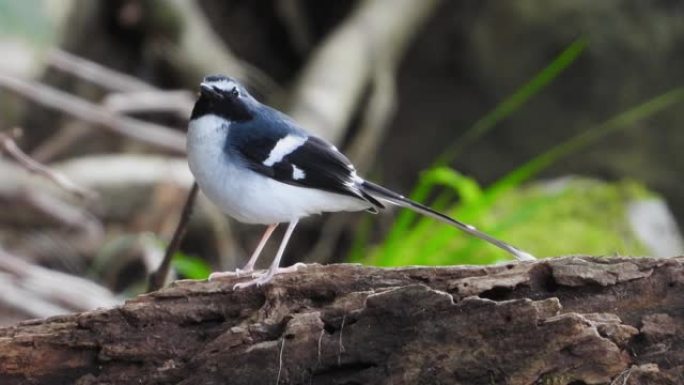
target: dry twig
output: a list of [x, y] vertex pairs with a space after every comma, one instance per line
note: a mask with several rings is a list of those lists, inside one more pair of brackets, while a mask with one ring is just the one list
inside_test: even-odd
[[102, 107], [75, 96], [42, 84], [9, 76], [5, 74], [0, 74], [0, 87], [8, 89], [45, 106], [62, 111], [84, 121], [105, 127], [116, 133], [157, 147], [161, 147], [177, 153], [185, 153], [185, 136], [181, 133], [164, 126], [147, 122], [113, 113]]
[[47, 162], [62, 154], [77, 143], [87, 138], [93, 131], [89, 128], [87, 123], [79, 121], [74, 121], [67, 123], [56, 132], [43, 141], [31, 152], [31, 156], [35, 159], [41, 162]]
[[[73, 54], [54, 48], [48, 55], [48, 64], [57, 69], [76, 77], [104, 88], [115, 93], [107, 95], [102, 103], [105, 108], [115, 114], [142, 112], [165, 112], [170, 111], [176, 113], [184, 120], [188, 117], [192, 108], [194, 98], [189, 91], [168, 91], [160, 90], [154, 86], [129, 75], [104, 66]], [[70, 147], [90, 132], [84, 127], [67, 127], [61, 129], [32, 152], [35, 159], [48, 160]]]
[[191, 92], [183, 90], [174, 90], [170, 91], [160, 90], [152, 90], [148, 91], [141, 91], [122, 93], [113, 93], [106, 96], [102, 102], [102, 106], [115, 113], [122, 113], [126, 114], [135, 113], [146, 113], [171, 112], [176, 114], [183, 119], [188, 119], [191, 113], [195, 101], [195, 97]]
[[106, 96], [102, 103], [108, 110], [117, 113], [154, 112], [165, 112], [169, 111], [176, 112], [183, 118], [188, 118], [194, 102], [194, 97], [191, 92], [183, 90], [165, 91], [132, 76], [112, 69], [76, 55], [54, 48], [48, 55], [48, 64], [64, 72], [76, 77], [97, 85], [113, 93]]
[[197, 195], [199, 189], [197, 183], [194, 182], [188, 196], [182, 211], [180, 219], [171, 241], [167, 247], [164, 257], [157, 271], [150, 275], [148, 285], [148, 292], [157, 290], [164, 286], [169, 272], [172, 258], [178, 249], [181, 241], [186, 231], [187, 227]]
[[100, 242], [104, 239], [104, 227], [102, 223], [99, 219], [86, 209], [73, 203], [67, 201], [44, 191], [38, 189], [34, 187], [22, 190], [20, 195], [15, 198], [17, 202], [23, 203], [39, 212], [48, 218], [55, 221], [61, 225], [80, 230], [81, 233], [87, 236], [95, 241]]
[[48, 53], [47, 60], [47, 64], [66, 73], [100, 86], [110, 91], [123, 92], [129, 92], [150, 91], [156, 88], [132, 76], [116, 71], [94, 62], [64, 51], [59, 49], [53, 49]]
[[38, 162], [33, 159], [19, 148], [14, 140], [10, 135], [0, 132], [0, 149], [15, 160], [20, 165], [30, 172], [40, 175], [48, 179], [64, 190], [80, 198], [88, 200], [93, 200], [96, 196], [94, 191], [85, 188], [78, 185], [62, 174]]
[[100, 307], [109, 307], [117, 305], [121, 302], [107, 289], [85, 279], [34, 265], [0, 248], [0, 291], [4, 294], [0, 297], [0, 301], [32, 317], [45, 317], [68, 313], [75, 311], [91, 310]]

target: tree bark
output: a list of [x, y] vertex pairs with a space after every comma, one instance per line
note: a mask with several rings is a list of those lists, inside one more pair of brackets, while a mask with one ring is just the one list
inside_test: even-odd
[[526, 263], [515, 263], [486, 267], [414, 267], [385, 269], [346, 264], [302, 267], [298, 272], [279, 275], [266, 287], [234, 291], [231, 287], [242, 278], [229, 278], [212, 281], [180, 281], [166, 289], [133, 299], [120, 307], [21, 323], [0, 331], [0, 384], [25, 384], [509, 384], [684, 384], [684, 258], [653, 259], [570, 257]]

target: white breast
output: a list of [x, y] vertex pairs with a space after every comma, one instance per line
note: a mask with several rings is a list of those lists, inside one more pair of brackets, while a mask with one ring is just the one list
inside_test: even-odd
[[200, 188], [206, 196], [224, 212], [234, 218], [244, 223], [267, 224], [292, 221], [290, 220], [324, 212], [365, 210], [369, 207], [369, 203], [348, 196], [307, 188], [299, 187], [279, 182], [238, 165], [227, 156], [224, 150], [225, 139], [230, 128], [228, 122], [221, 118], [213, 115], [207, 115], [189, 122], [187, 149], [189, 166]]

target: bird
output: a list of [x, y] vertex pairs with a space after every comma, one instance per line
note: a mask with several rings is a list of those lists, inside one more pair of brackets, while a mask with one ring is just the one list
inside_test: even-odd
[[[239, 272], [251, 273], [265, 245], [279, 224], [288, 224], [274, 259], [266, 272], [248, 281], [236, 284], [235, 289], [265, 285], [278, 273], [291, 268], [280, 268], [280, 261], [293, 232], [300, 219], [325, 212], [364, 211], [379, 213], [391, 205], [409, 209], [455, 227], [506, 251], [518, 260], [526, 261], [535, 259], [531, 254], [478, 230], [474, 227], [443, 214], [387, 188], [360, 177], [351, 161], [331, 143], [308, 132], [288, 115], [259, 101], [236, 79], [223, 75], [210, 75], [201, 80], [199, 94], [189, 120], [186, 146], [189, 167], [200, 189], [208, 199], [227, 215], [242, 223], [266, 225], [266, 229], [251, 257]], [[228, 273], [213, 273], [209, 279], [216, 278]]]

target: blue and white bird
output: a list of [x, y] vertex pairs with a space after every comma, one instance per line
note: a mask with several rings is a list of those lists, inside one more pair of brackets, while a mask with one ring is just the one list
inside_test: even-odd
[[449, 224], [505, 250], [519, 260], [533, 260], [533, 256], [517, 248], [477, 230], [473, 226], [460, 222], [377, 184], [368, 181], [359, 176], [351, 162], [332, 144], [307, 132], [287, 115], [258, 101], [236, 80], [221, 74], [205, 77], [200, 86], [200, 95], [193, 109], [188, 129], [187, 148], [189, 166], [200, 188], [209, 199], [227, 214], [240, 222], [267, 225], [265, 233], [242, 271], [251, 272], [265, 244], [279, 223], [289, 223], [275, 258], [266, 273], [253, 280], [235, 285], [240, 288], [267, 283], [279, 270], [279, 263], [294, 229], [301, 218], [325, 212], [352, 211], [366, 211], [377, 213], [390, 204], [406, 208]]

